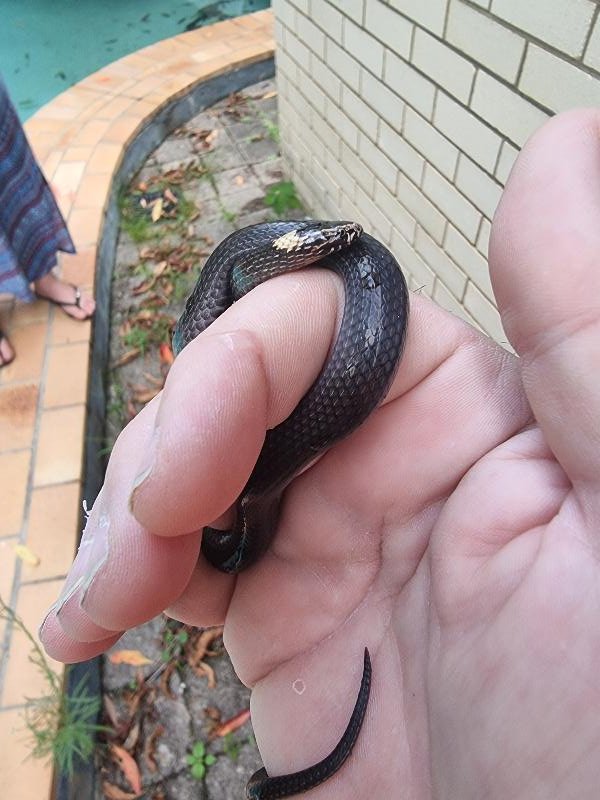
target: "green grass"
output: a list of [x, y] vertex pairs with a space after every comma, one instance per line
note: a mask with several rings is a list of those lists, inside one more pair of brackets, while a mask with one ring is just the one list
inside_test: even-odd
[[303, 208], [292, 181], [282, 181], [269, 188], [265, 194], [264, 204], [272, 208], [276, 215], [281, 216], [291, 210]]

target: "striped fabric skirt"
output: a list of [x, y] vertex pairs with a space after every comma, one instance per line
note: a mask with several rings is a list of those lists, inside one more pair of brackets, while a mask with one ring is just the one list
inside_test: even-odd
[[74, 253], [75, 248], [57, 204], [28, 144], [21, 124], [4, 84], [0, 77], [0, 294], [8, 293], [24, 300], [31, 300], [33, 296], [29, 284], [49, 272], [56, 264], [56, 254], [58, 250]]

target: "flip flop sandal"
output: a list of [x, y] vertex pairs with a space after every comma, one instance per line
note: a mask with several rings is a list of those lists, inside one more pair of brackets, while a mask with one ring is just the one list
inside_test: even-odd
[[[5, 334], [0, 331], [0, 368], [9, 365], [14, 360], [15, 356], [14, 350], [8, 339]], [[5, 340], [13, 352], [12, 356], [5, 358], [2, 353], [2, 344]]]
[[64, 301], [60, 301], [35, 291], [35, 296], [61, 308], [70, 317], [79, 321], [84, 321], [90, 318], [93, 314], [89, 314], [82, 318], [75, 317], [67, 312], [65, 308], [72, 307], [76, 307], [82, 310], [81, 301], [81, 291], [79, 287], [71, 283], [67, 284], [72, 287], [75, 293], [75, 300], [72, 302]]

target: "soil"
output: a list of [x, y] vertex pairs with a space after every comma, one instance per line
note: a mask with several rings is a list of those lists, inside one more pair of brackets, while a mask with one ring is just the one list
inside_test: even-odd
[[[121, 197], [121, 224], [113, 281], [107, 449], [111, 448], [122, 427], [161, 389], [173, 358], [170, 343], [171, 331], [204, 262], [216, 244], [235, 229], [267, 219], [300, 216], [293, 186], [286, 181], [278, 143], [276, 90], [272, 81], [264, 81], [233, 95], [200, 114], [166, 139], [155, 151]], [[96, 799], [123, 800], [239, 800], [250, 775], [261, 766], [249, 719], [249, 690], [238, 681], [223, 645], [219, 629], [203, 631], [161, 616], [127, 633], [103, 659], [104, 723], [113, 730], [104, 736], [99, 752], [102, 789]]]

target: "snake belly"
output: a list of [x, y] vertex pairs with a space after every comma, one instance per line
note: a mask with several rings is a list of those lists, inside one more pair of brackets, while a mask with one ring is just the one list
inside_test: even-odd
[[[230, 532], [204, 528], [201, 551], [211, 564], [223, 571], [235, 574], [255, 562], [267, 549], [276, 531], [282, 493], [297, 473], [338, 441], [350, 434], [368, 417], [385, 397], [397, 370], [406, 337], [409, 304], [407, 285], [397, 261], [386, 247], [353, 222], [304, 221], [281, 221], [250, 226], [232, 233], [210, 255], [174, 331], [173, 348], [176, 354], [232, 304], [258, 284], [278, 275], [311, 265], [335, 271], [343, 280], [345, 297], [344, 310], [338, 334], [323, 370], [287, 420], [266, 433], [263, 448], [236, 505], [236, 519]], [[335, 749], [318, 764], [293, 774], [270, 778], [263, 769], [253, 775], [247, 787], [247, 797], [257, 800], [286, 797], [309, 790], [335, 773], [351, 752], [364, 718], [371, 680], [371, 664], [366, 650], [361, 688], [349, 724]]]

